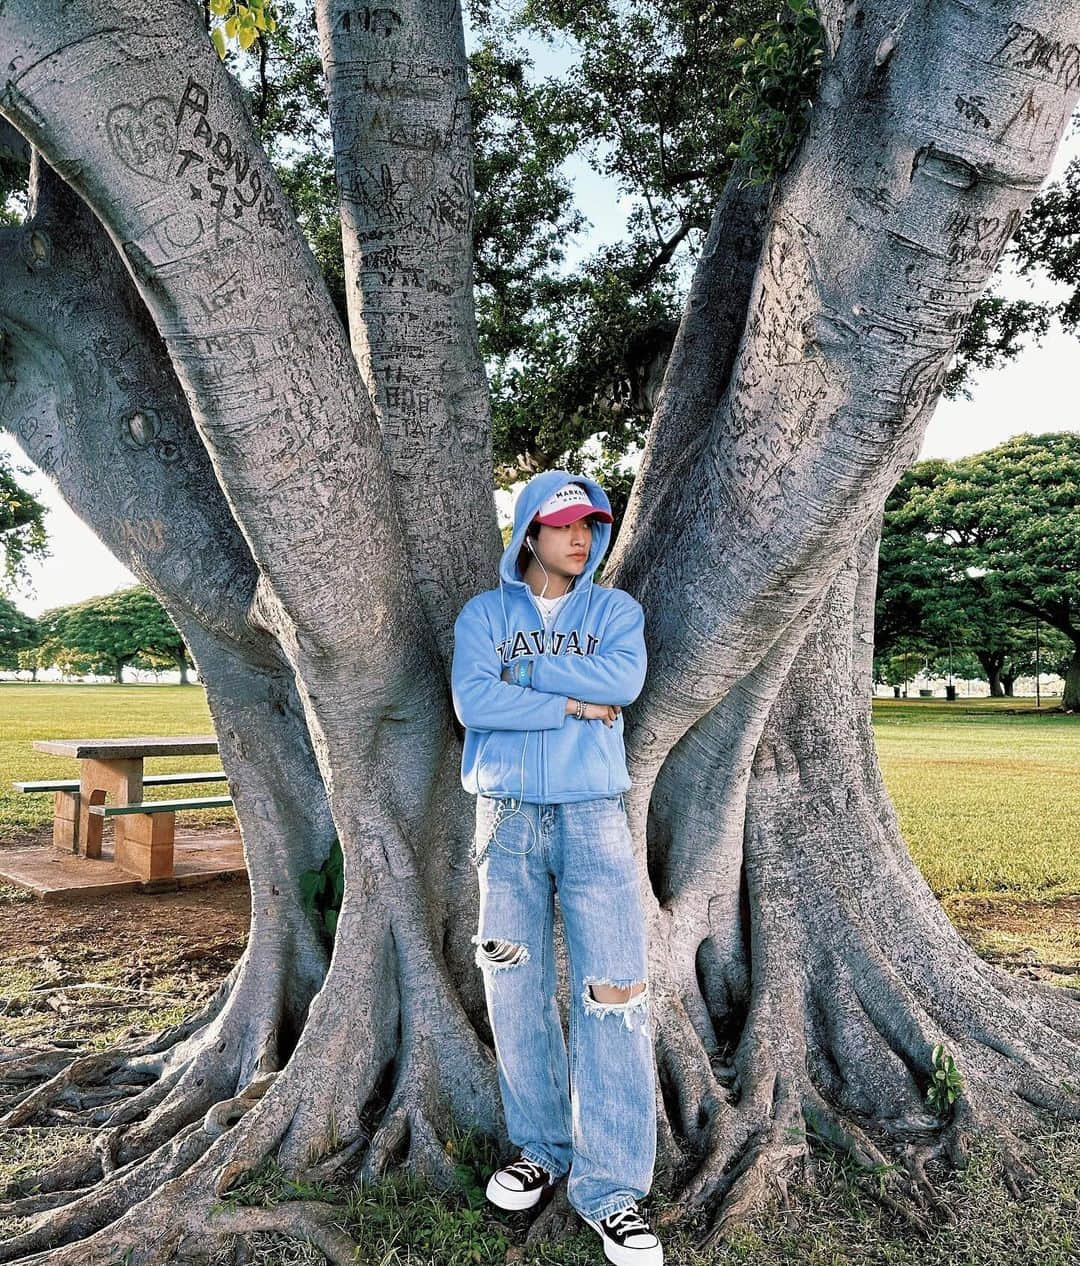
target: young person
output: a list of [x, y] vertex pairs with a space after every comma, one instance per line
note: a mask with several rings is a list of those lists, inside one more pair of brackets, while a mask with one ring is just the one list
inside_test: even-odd
[[[629, 593], [592, 582], [610, 541], [612, 517], [609, 498], [595, 480], [555, 469], [529, 479], [516, 501], [512, 536], [501, 558], [499, 586], [467, 601], [456, 621], [452, 679], [453, 705], [465, 732], [461, 782], [478, 799], [472, 860], [477, 867], [480, 901], [476, 961], [482, 972], [508, 1134], [521, 1154], [490, 1176], [486, 1196], [502, 1209], [529, 1209], [565, 1173], [569, 1202], [601, 1238], [607, 1259], [619, 1266], [661, 1266], [663, 1249], [636, 1205], [651, 1188], [656, 1150], [655, 1072], [644, 916], [623, 794], [631, 787], [625, 759], [622, 709], [640, 694], [646, 670], [643, 609]], [[557, 1006], [553, 929], [556, 892], [564, 928], [570, 970], [569, 1055]]]

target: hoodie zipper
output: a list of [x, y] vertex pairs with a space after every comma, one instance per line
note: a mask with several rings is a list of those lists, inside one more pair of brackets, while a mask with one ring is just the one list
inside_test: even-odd
[[[540, 785], [541, 796], [546, 804], [548, 790], [546, 776], [545, 747], [545, 731], [540, 729], [539, 734]], [[525, 587], [534, 608], [540, 616], [542, 624], [545, 628], [545, 643], [548, 644], [548, 636], [542, 610], [538, 606], [530, 586], [526, 582]], [[557, 629], [559, 619], [569, 604], [569, 598], [557, 612], [551, 627], [550, 636], [552, 643]], [[575, 589], [573, 593], [579, 592]]]

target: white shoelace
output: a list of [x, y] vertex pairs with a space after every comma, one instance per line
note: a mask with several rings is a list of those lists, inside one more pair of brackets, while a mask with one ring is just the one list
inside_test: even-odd
[[651, 1233], [648, 1225], [641, 1215], [636, 1206], [630, 1206], [611, 1215], [603, 1220], [612, 1228], [626, 1234], [636, 1231]]
[[523, 1176], [528, 1180], [544, 1176], [546, 1182], [547, 1171], [536, 1163], [527, 1159], [522, 1159], [512, 1163], [506, 1167], [507, 1171]]

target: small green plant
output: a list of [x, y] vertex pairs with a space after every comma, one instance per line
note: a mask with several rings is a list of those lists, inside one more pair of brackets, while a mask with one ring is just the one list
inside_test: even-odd
[[335, 837], [327, 857], [320, 868], [303, 872], [300, 877], [301, 898], [305, 909], [318, 917], [326, 939], [332, 945], [335, 935], [344, 889], [344, 859], [339, 840]]
[[942, 1044], [938, 1044], [933, 1048], [932, 1059], [934, 1070], [931, 1083], [926, 1093], [927, 1100], [934, 1111], [940, 1115], [946, 1115], [961, 1092], [963, 1081], [960, 1073], [952, 1056]]
[[276, 31], [277, 23], [267, 0], [248, 0], [248, 4], [236, 0], [210, 0], [209, 6], [211, 17], [217, 20], [211, 28], [211, 38], [220, 58], [224, 59], [227, 47], [234, 39], [242, 51], [249, 49], [261, 33]]
[[745, 107], [749, 120], [740, 141], [729, 146], [729, 154], [746, 165], [745, 185], [759, 185], [773, 180], [788, 164], [807, 126], [824, 53], [824, 30], [810, 0], [786, 0], [786, 11], [779, 12], [750, 39], [739, 37], [732, 46], [741, 55], [740, 79], [730, 95], [730, 100]]
[[239, 1177], [211, 1206], [211, 1212], [246, 1206], [269, 1208], [281, 1203], [297, 1200], [312, 1200], [333, 1204], [342, 1198], [342, 1193], [332, 1184], [318, 1181], [314, 1182], [291, 1178], [276, 1159], [268, 1157]]

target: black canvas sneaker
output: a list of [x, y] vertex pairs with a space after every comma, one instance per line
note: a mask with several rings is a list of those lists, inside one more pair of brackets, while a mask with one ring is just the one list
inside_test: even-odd
[[659, 1240], [635, 1205], [631, 1205], [600, 1220], [594, 1220], [582, 1214], [582, 1219], [600, 1235], [607, 1260], [618, 1266], [662, 1266], [663, 1250]]
[[493, 1173], [487, 1185], [486, 1198], [500, 1208], [513, 1211], [518, 1211], [530, 1208], [538, 1203], [546, 1190], [554, 1184], [554, 1178], [544, 1167], [524, 1157], [518, 1159]]

